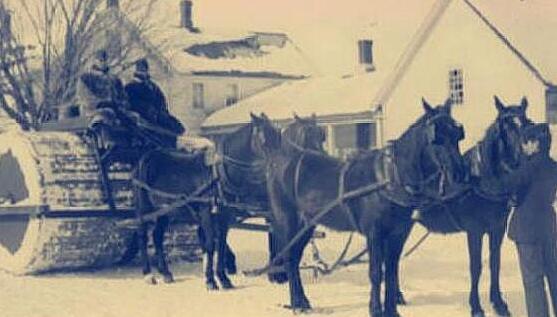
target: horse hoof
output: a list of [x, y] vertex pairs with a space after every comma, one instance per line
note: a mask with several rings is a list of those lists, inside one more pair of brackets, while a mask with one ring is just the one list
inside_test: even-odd
[[288, 282], [288, 278], [287, 274], [283, 272], [284, 273], [272, 273], [268, 275], [268, 279], [271, 283], [282, 284]]
[[297, 315], [304, 314], [308, 314], [312, 312], [312, 308], [292, 308], [293, 314]]
[[207, 283], [206, 281], [206, 286], [207, 290], [211, 291], [215, 291], [219, 289], [219, 288], [216, 282], [214, 281], [208, 281]]
[[397, 294], [396, 300], [396, 304], [399, 305], [403, 305], [401, 306], [407, 305], [407, 302], [404, 297], [403, 292], [402, 294], [401, 292]]
[[397, 312], [393, 312], [391, 313], [385, 312], [383, 315], [383, 317], [401, 317], [401, 315]]
[[232, 281], [226, 280], [222, 281], [221, 280], [221, 285], [223, 289], [227, 290], [235, 288], [234, 287], [234, 285], [230, 282]]
[[172, 274], [164, 274], [163, 278], [163, 282], [166, 284], [170, 284], [175, 282], [174, 278]]
[[497, 304], [493, 303], [493, 308], [498, 317], [510, 317], [511, 315], [507, 305], [503, 302]]
[[481, 310], [477, 312], [472, 312], [472, 317], [485, 317], [485, 315], [484, 311]]
[[154, 274], [147, 274], [144, 276], [144, 280], [147, 284], [152, 285], [156, 285], [158, 283], [156, 278]]

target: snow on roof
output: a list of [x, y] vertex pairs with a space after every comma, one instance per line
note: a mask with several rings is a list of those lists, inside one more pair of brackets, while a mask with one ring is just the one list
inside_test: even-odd
[[348, 114], [369, 113], [372, 109], [371, 101], [376, 94], [381, 82], [385, 80], [387, 72], [381, 73], [364, 73], [351, 76], [339, 77], [319, 77], [285, 82], [278, 86], [263, 93], [257, 94], [240, 101], [232, 106], [216, 112], [206, 119], [201, 127], [208, 128], [219, 126], [234, 125], [249, 122], [251, 112], [258, 114], [263, 112], [274, 120], [284, 120], [292, 118], [293, 112], [302, 117], [310, 116], [314, 114], [320, 117], [330, 117]]
[[163, 54], [175, 69], [181, 72], [190, 73], [229, 72], [258, 73], [273, 73], [285, 76], [303, 77], [311, 75], [313, 71], [304, 56], [285, 33], [272, 33], [215, 29], [207, 29], [200, 28], [198, 33], [191, 32], [187, 29], [176, 26], [167, 26], [160, 27], [155, 31], [149, 32], [150, 40], [162, 47]]

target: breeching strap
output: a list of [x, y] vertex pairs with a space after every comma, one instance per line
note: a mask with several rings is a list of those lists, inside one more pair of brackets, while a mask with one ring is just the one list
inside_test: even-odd
[[[218, 180], [214, 179], [202, 186], [190, 195], [180, 195], [168, 193], [154, 188], [143, 182], [133, 178], [132, 182], [139, 187], [155, 195], [166, 198], [173, 198], [178, 200], [157, 210], [141, 217], [141, 222], [156, 220], [158, 217], [163, 216], [173, 211], [177, 208], [183, 207], [195, 202], [209, 204], [213, 202], [213, 198], [199, 197], [202, 194], [212, 186]], [[138, 219], [127, 219], [116, 223], [122, 226], [126, 226], [138, 224]]]
[[312, 228], [318, 224], [319, 220], [340, 204], [347, 200], [353, 199], [373, 193], [386, 187], [388, 183], [381, 183], [377, 184], [372, 184], [346, 193], [328, 204], [314, 217], [307, 222], [288, 243], [266, 266], [262, 268], [243, 272], [247, 276], [259, 276], [269, 271], [272, 266], [273, 266], [289, 252], [292, 247]]

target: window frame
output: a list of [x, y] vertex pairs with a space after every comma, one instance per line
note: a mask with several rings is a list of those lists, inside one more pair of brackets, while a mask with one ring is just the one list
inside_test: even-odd
[[228, 107], [232, 105], [240, 100], [240, 87], [238, 83], [228, 83], [226, 86], [226, 94], [224, 100], [224, 107]]
[[198, 82], [193, 82], [192, 85], [192, 108], [195, 109], [205, 109], [205, 87], [204, 83]]
[[454, 104], [459, 105], [464, 104], [464, 73], [462, 67], [454, 67], [449, 70], [448, 79], [449, 96]]

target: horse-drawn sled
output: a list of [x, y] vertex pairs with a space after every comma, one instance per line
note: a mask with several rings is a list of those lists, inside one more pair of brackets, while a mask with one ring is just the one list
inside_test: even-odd
[[[245, 147], [246, 139], [251, 137], [253, 126], [248, 124], [219, 144], [219, 155], [212, 141], [201, 138], [183, 138], [179, 142], [183, 159], [200, 159], [199, 169], [204, 173], [199, 183], [181, 193], [165, 184], [154, 185], [147, 180], [143, 182], [133, 175], [133, 169], [146, 162], [138, 158], [144, 155], [133, 148], [124, 148], [109, 154], [100, 153], [94, 139], [88, 134], [87, 123], [75, 124], [58, 124], [53, 129], [47, 125], [39, 132], [10, 131], [0, 135], [0, 268], [18, 274], [29, 274], [52, 271], [106, 266], [131, 260], [139, 251], [137, 230], [143, 223], [152, 222], [178, 209], [171, 218], [170, 231], [164, 241], [168, 257], [196, 260], [201, 256], [199, 233], [203, 244], [205, 239], [203, 230], [197, 230], [197, 224], [203, 219], [191, 219], [199, 216], [198, 208], [219, 208], [227, 210], [226, 224], [239, 229], [269, 232], [269, 225], [247, 220], [255, 218], [268, 219], [263, 161]], [[157, 206], [157, 211], [137, 217], [134, 187], [140, 191], [166, 201]], [[183, 171], [172, 161], [151, 164], [171, 168], [163, 171], [160, 167], [155, 173], [169, 177], [161, 182], [176, 186], [173, 176], [178, 175], [185, 179], [200, 171]], [[233, 271], [234, 261], [230, 259], [229, 270]], [[316, 233], [315, 237], [324, 237], [324, 233]]]

